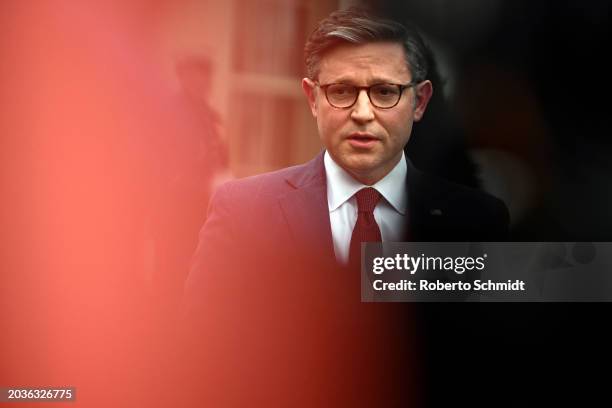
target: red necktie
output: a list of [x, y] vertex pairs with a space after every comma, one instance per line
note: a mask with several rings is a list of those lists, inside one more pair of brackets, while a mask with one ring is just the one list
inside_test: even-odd
[[381, 233], [378, 225], [374, 217], [373, 211], [381, 197], [380, 193], [373, 188], [364, 188], [355, 194], [358, 207], [358, 216], [351, 238], [349, 254], [349, 265], [360, 265], [361, 245], [362, 242], [382, 242]]

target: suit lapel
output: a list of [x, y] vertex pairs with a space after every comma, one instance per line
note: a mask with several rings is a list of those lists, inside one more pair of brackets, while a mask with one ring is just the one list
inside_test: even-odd
[[433, 239], [439, 240], [442, 236], [439, 232], [448, 226], [449, 216], [446, 206], [448, 205], [447, 199], [437, 187], [436, 189], [436, 184], [428, 181], [427, 176], [414, 167], [411, 162], [407, 159], [408, 168], [407, 187], [409, 197], [408, 238], [412, 241], [427, 241]]
[[322, 153], [307, 163], [301, 171], [297, 171], [285, 180], [292, 189], [278, 199], [289, 227], [291, 235], [299, 250], [320, 257], [324, 260], [334, 259], [332, 236], [327, 201], [327, 187]]

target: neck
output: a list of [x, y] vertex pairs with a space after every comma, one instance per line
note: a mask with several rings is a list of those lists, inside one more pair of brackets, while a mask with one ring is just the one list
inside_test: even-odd
[[384, 174], [380, 175], [364, 174], [360, 174], [352, 171], [348, 171], [351, 176], [356, 180], [361, 183], [368, 186], [371, 186], [375, 184], [379, 181], [385, 177], [388, 172]]

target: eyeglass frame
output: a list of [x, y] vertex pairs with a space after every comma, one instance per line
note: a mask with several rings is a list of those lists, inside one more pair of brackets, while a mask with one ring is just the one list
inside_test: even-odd
[[[388, 83], [383, 82], [370, 85], [371, 86], [358, 86], [339, 82], [337, 83], [331, 83], [322, 85], [317, 81], [313, 81], [315, 85], [322, 89], [325, 95], [327, 102], [333, 107], [337, 109], [348, 109], [354, 106], [358, 99], [360, 94], [361, 90], [365, 90], [371, 105], [379, 109], [391, 109], [398, 105], [402, 97], [404, 90], [413, 87], [419, 83], [412, 81], [406, 84], [402, 84]], [[370, 93], [371, 88], [380, 85], [391, 85], [399, 87], [399, 95], [396, 102], [392, 106], [386, 107], [381, 107], [377, 105], [373, 102], [371, 98]], [[348, 85], [354, 87], [357, 91], [355, 99], [351, 105], [344, 107], [340, 107], [335, 105], [330, 101], [327, 93], [327, 89], [333, 85]]]

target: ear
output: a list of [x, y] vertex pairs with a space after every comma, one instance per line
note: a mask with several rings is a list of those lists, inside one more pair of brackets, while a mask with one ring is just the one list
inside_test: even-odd
[[302, 88], [307, 100], [313, 116], [316, 118], [317, 117], [316, 106], [315, 83], [309, 78], [302, 78]]
[[415, 99], [414, 115], [414, 121], [420, 121], [424, 115], [425, 111], [430, 100], [433, 92], [433, 87], [431, 81], [427, 80], [415, 86], [416, 100]]

